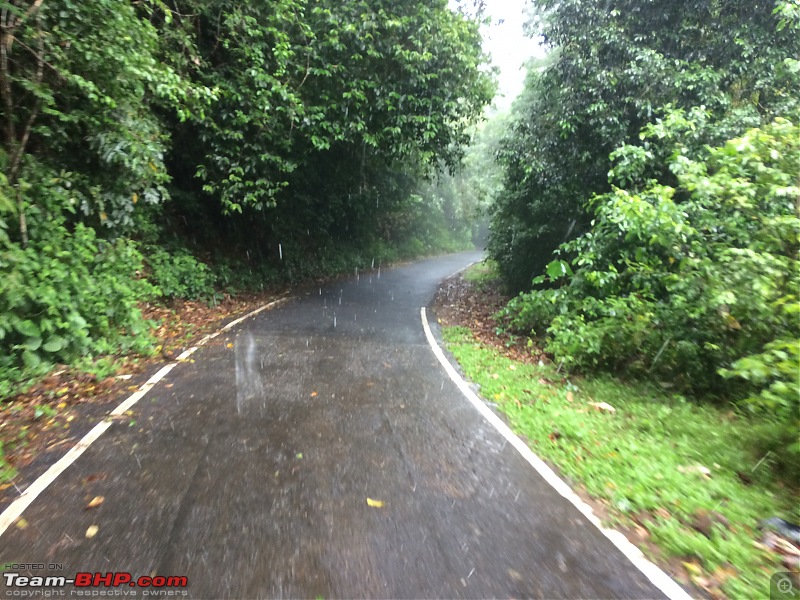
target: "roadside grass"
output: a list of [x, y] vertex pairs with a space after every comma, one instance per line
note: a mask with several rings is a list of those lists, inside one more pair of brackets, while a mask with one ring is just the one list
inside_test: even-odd
[[[754, 428], [754, 421], [718, 407], [696, 404], [652, 385], [624, 383], [605, 376], [571, 381], [558, 374], [552, 365], [517, 362], [502, 355], [500, 351], [477, 342], [470, 329], [448, 326], [443, 333], [447, 346], [471, 380], [480, 385], [482, 397], [496, 404], [514, 430], [525, 437], [535, 453], [557, 466], [561, 472], [607, 508], [609, 524], [633, 529], [644, 552], [653, 556], [649, 543], [655, 544], [672, 565], [680, 560], [684, 577], [714, 597], [752, 598], [769, 597], [770, 576], [784, 570], [776, 555], [757, 545], [759, 521], [776, 515], [792, 520], [798, 509], [792, 502], [790, 491], [780, 487], [767, 466], [770, 457], [753, 457], [750, 449]], [[603, 402], [614, 409], [592, 406]]]
[[480, 286], [494, 283], [498, 281], [497, 267], [496, 262], [490, 259], [486, 259], [473, 265], [463, 273], [463, 278], [467, 281], [478, 284]]

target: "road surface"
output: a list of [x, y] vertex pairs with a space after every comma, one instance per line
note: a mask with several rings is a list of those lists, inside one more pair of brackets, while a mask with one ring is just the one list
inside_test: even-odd
[[[473, 408], [446, 375], [425, 340], [419, 310], [430, 302], [440, 280], [478, 258], [479, 253], [460, 253], [378, 272], [372, 271], [322, 287], [250, 319], [209, 343], [168, 375], [43, 492], [23, 514], [27, 527], [11, 527], [0, 539], [0, 562], [59, 564], [64, 568], [20, 571], [30, 575], [69, 575], [77, 571], [188, 577], [187, 598], [489, 598], [494, 597], [651, 598], [664, 597], [591, 523], [551, 488]], [[145, 589], [124, 587], [116, 590], [141, 597]], [[105, 502], [87, 511], [86, 504], [99, 495]], [[0, 598], [13, 592], [0, 581]]]

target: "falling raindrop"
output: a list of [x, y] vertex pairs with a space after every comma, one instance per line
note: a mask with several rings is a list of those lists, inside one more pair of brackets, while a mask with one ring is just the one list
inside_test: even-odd
[[335, 313], [333, 316], [333, 326], [335, 329], [337, 322]]
[[279, 257], [281, 261], [283, 258], [282, 250], [282, 246], [283, 245], [279, 244]]
[[371, 269], [374, 269], [374, 265], [375, 261], [374, 256], [371, 263]]
[[566, 241], [574, 227], [576, 223], [576, 220], [574, 219], [573, 218], [564, 239]]

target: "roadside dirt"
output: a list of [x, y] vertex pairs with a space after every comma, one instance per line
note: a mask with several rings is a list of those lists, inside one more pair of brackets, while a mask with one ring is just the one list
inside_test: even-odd
[[444, 281], [437, 292], [432, 306], [441, 326], [459, 326], [469, 328], [480, 343], [496, 348], [507, 357], [517, 361], [530, 363], [549, 362], [548, 356], [537, 347], [528, 345], [528, 338], [512, 335], [503, 330], [501, 321], [494, 316], [510, 301], [511, 296], [503, 292], [498, 281], [490, 281], [473, 282], [464, 278], [463, 274], [457, 274]]
[[0, 483], [0, 511], [55, 461], [77, 443], [91, 428], [160, 368], [172, 361], [185, 349], [192, 346], [203, 336], [218, 329], [227, 323], [277, 298], [278, 293], [266, 292], [258, 294], [244, 294], [235, 298], [227, 297], [215, 306], [199, 301], [176, 301], [167, 306], [144, 304], [140, 306], [145, 318], [159, 324], [153, 331], [158, 343], [152, 356], [132, 355], [104, 358], [113, 360], [117, 373], [104, 377], [59, 365], [50, 374], [24, 392], [4, 401], [0, 413], [0, 432], [5, 460], [18, 472], [11, 483]]

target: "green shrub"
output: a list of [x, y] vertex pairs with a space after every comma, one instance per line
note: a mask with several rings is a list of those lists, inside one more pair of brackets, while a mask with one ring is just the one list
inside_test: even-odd
[[206, 264], [199, 261], [186, 250], [178, 250], [171, 252], [157, 246], [147, 246], [145, 250], [148, 269], [148, 278], [157, 288], [161, 296], [167, 298], [183, 298], [190, 299], [207, 298], [213, 295], [214, 291], [215, 276]]
[[155, 296], [155, 288], [139, 276], [143, 259], [132, 241], [121, 239], [113, 242], [99, 239], [92, 228], [79, 224], [70, 232], [62, 221], [39, 222], [27, 247], [6, 239], [0, 239], [0, 396], [8, 394], [17, 382], [42, 372], [54, 363], [71, 363], [83, 356], [133, 349], [144, 350], [149, 347], [148, 328], [137, 306], [138, 302]]
[[[559, 362], [576, 369], [602, 369], [650, 377], [698, 394], [710, 393], [743, 399], [745, 407], [770, 413], [788, 429], [800, 425], [800, 326], [798, 300], [800, 285], [800, 217], [795, 204], [800, 193], [797, 177], [800, 160], [800, 126], [781, 118], [715, 148], [708, 148], [703, 158], [690, 158], [680, 143], [679, 130], [691, 125], [678, 110], [678, 117], [645, 129], [645, 144], [669, 138], [677, 141], [668, 167], [678, 184], [670, 187], [652, 180], [640, 181], [635, 174], [647, 171], [637, 161], [654, 160], [654, 153], [635, 152], [627, 145], [614, 153], [619, 165], [611, 174], [627, 185], [594, 199], [595, 221], [591, 231], [561, 248], [562, 255], [572, 256], [575, 275], [566, 279], [562, 260], [550, 264], [546, 280], [560, 287], [526, 293], [511, 303], [503, 315], [512, 327], [549, 335], [545, 346]], [[800, 444], [794, 443], [791, 451], [800, 453]]]

